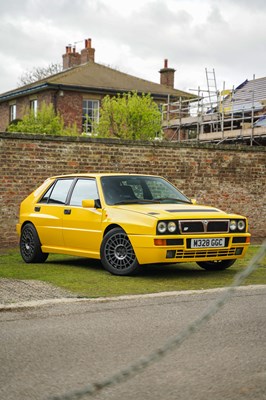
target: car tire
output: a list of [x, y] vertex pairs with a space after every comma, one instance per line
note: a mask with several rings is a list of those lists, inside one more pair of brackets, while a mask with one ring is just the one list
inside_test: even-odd
[[236, 261], [237, 260], [219, 260], [215, 261], [211, 261], [201, 262], [197, 262], [198, 265], [202, 268], [209, 271], [222, 270], [224, 270], [232, 266]]
[[23, 259], [26, 263], [44, 263], [47, 258], [49, 254], [47, 253], [43, 253], [41, 249], [41, 244], [39, 239], [38, 234], [35, 228], [31, 223], [28, 223], [23, 226], [21, 233], [20, 242], [20, 252]]
[[104, 268], [112, 274], [121, 276], [132, 275], [136, 274], [139, 270], [139, 264], [136, 257], [134, 250], [128, 237], [124, 230], [120, 228], [114, 228], [107, 233], [104, 237], [102, 242], [100, 251], [101, 255], [101, 261]]

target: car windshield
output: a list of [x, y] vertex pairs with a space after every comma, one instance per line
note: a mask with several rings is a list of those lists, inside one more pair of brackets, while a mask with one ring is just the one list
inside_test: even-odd
[[138, 204], [161, 203], [187, 203], [191, 204], [191, 201], [171, 184], [162, 178], [150, 176], [124, 176], [106, 176], [101, 178], [102, 187], [105, 200], [108, 205], [129, 204]]

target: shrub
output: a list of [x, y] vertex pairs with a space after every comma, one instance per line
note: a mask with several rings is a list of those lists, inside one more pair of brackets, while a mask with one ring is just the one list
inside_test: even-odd
[[47, 105], [44, 101], [39, 109], [35, 115], [33, 110], [28, 111], [21, 120], [17, 120], [16, 123], [11, 123], [6, 131], [10, 132], [14, 132], [33, 133], [37, 134], [58, 135], [66, 136], [73, 135], [77, 135], [77, 128], [75, 124], [71, 125], [73, 126], [64, 127], [64, 121], [62, 116], [56, 114], [52, 104]]

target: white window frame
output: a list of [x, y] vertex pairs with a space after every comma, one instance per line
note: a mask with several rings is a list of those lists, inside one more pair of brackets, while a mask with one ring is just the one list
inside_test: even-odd
[[83, 99], [82, 106], [82, 125], [83, 133], [90, 135], [93, 131], [93, 126], [94, 124], [99, 122], [99, 114], [100, 102], [99, 100], [87, 99]]
[[16, 104], [11, 104], [9, 107], [10, 122], [11, 122], [17, 118], [17, 109]]
[[38, 105], [38, 101], [37, 99], [33, 99], [31, 100], [30, 101], [30, 109], [33, 113], [36, 118], [37, 115]]

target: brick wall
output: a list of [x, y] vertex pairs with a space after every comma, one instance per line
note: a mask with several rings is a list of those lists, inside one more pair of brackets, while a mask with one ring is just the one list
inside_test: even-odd
[[17, 236], [14, 228], [18, 218], [19, 204], [28, 194], [42, 183], [47, 177], [59, 174], [82, 172], [117, 172], [148, 173], [162, 175], [171, 181], [187, 195], [197, 199], [198, 203], [203, 203], [219, 207], [226, 211], [239, 213], [249, 217], [251, 234], [257, 241], [261, 241], [266, 235], [266, 197], [265, 193], [266, 159], [266, 147], [249, 147], [201, 145], [196, 146], [182, 144], [121, 141], [114, 139], [93, 139], [81, 137], [75, 138], [50, 137], [4, 133], [0, 133], [0, 167], [1, 173], [0, 184], [0, 243], [1, 247], [17, 245]]
[[83, 95], [80, 93], [76, 93], [67, 91], [63, 91], [63, 96], [57, 95], [57, 111], [64, 119], [65, 126], [76, 124], [78, 132], [82, 132], [82, 105]]

